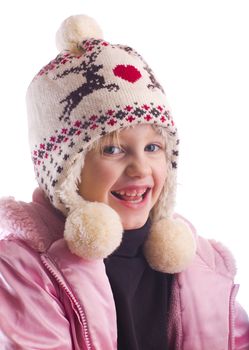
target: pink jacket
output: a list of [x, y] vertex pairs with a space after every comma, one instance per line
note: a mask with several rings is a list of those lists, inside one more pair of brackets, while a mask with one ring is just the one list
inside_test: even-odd
[[[17, 202], [10, 198], [1, 201], [0, 212], [3, 239], [0, 242], [0, 350], [43, 350], [112, 350], [117, 349], [117, 335], [115, 306], [109, 282], [105, 272], [103, 260], [86, 261], [70, 253], [62, 237], [64, 222], [63, 216], [49, 205], [39, 190], [34, 193], [33, 203], [29, 204]], [[249, 324], [247, 316], [243, 310], [235, 301], [238, 286], [234, 284], [235, 267], [233, 259], [228, 251], [218, 243], [196, 237], [198, 249], [193, 263], [183, 272], [176, 275], [173, 282], [171, 307], [167, 332], [170, 349], [185, 350], [218, 350], [249, 349]]]

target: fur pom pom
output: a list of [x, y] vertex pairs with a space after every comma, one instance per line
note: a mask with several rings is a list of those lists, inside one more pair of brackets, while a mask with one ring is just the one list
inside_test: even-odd
[[85, 15], [76, 15], [69, 17], [63, 21], [59, 29], [56, 34], [56, 45], [59, 51], [68, 50], [73, 52], [78, 50], [78, 44], [82, 42], [85, 38], [92, 38], [101, 39], [103, 38], [103, 34], [101, 29], [94, 19]]
[[178, 219], [177, 220], [171, 219], [161, 219], [153, 224], [148, 238], [144, 246], [144, 252], [148, 262], [152, 268], [158, 271], [166, 273], [178, 273], [184, 270], [191, 262], [196, 252], [196, 244], [192, 233], [189, 227], [182, 221]]
[[84, 205], [74, 210], [68, 217], [66, 221], [64, 235], [66, 241], [71, 252], [85, 259], [100, 259], [105, 258], [109, 255], [120, 245], [122, 238], [123, 228], [118, 214], [111, 208], [105, 204], [94, 202], [86, 202]]

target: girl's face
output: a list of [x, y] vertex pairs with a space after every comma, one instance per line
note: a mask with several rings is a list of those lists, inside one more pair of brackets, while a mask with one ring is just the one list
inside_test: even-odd
[[156, 132], [150, 125], [140, 125], [123, 130], [119, 134], [119, 143], [109, 142], [105, 144], [102, 152], [94, 148], [86, 154], [84, 166], [81, 175], [81, 183], [79, 187], [79, 191], [82, 197], [87, 200], [101, 202], [105, 203], [114, 209], [120, 216], [124, 229], [135, 229], [143, 226], [148, 219], [150, 211], [157, 201], [166, 180], [167, 172], [167, 168], [165, 152], [165, 143], [163, 137]]

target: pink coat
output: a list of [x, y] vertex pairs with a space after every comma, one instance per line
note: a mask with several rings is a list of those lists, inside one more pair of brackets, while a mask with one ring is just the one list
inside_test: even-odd
[[[117, 350], [117, 335], [115, 306], [112, 293], [102, 260], [86, 261], [72, 254], [68, 249], [62, 236], [64, 224], [63, 216], [51, 207], [39, 190], [34, 193], [33, 203], [29, 204], [17, 202], [10, 198], [1, 201], [0, 210], [2, 233], [0, 244], [0, 349], [5, 350], [46, 350]], [[229, 350], [249, 349], [249, 324], [247, 316], [243, 310], [235, 301], [238, 286], [233, 283], [235, 272], [234, 260], [228, 251], [219, 244], [196, 236], [198, 250], [193, 263], [183, 272], [175, 275], [172, 290], [171, 307], [167, 332], [170, 349], [185, 350]]]

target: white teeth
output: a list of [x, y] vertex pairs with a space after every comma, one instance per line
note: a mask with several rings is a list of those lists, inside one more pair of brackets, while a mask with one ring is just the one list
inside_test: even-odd
[[131, 197], [134, 196], [134, 197], [137, 196], [141, 196], [147, 191], [145, 190], [141, 191], [143, 192], [136, 192], [138, 191], [132, 192], [126, 192], [122, 190], [123, 191], [115, 191], [117, 194], [124, 195]]

